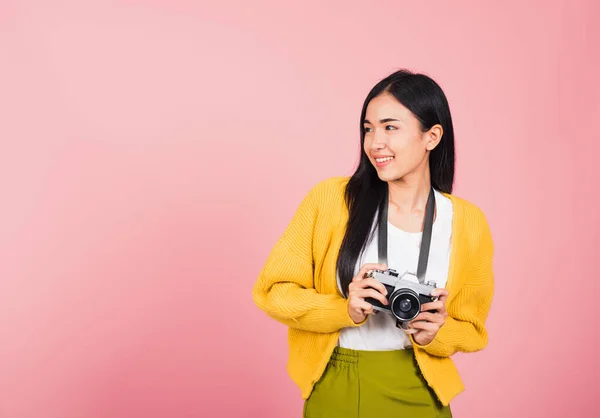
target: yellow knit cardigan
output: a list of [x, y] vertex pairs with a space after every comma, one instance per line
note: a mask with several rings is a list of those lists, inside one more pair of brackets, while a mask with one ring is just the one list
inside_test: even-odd
[[[299, 388], [304, 399], [308, 398], [315, 384], [319, 380], [338, 341], [339, 332], [342, 328], [362, 326], [353, 322], [348, 313], [348, 300], [341, 295], [337, 287], [336, 274], [336, 263], [339, 249], [344, 236], [348, 213], [344, 200], [344, 191], [349, 177], [332, 177], [315, 185], [302, 201], [291, 221], [272, 250], [254, 286], [252, 293], [255, 304], [270, 316], [288, 327], [288, 358], [287, 371]], [[487, 344], [488, 338], [485, 323], [491, 305], [494, 288], [492, 264], [494, 248], [488, 223], [482, 211], [473, 204], [449, 194], [443, 194], [452, 200], [454, 211], [451, 250], [451, 263], [446, 287], [449, 293], [446, 303], [448, 318], [432, 342], [423, 347], [412, 341], [417, 362], [425, 379], [445, 406], [456, 396], [465, 389], [451, 356], [457, 352], [472, 352], [482, 350]]]

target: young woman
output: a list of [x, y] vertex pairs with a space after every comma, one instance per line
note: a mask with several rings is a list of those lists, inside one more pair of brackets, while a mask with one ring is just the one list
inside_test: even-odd
[[320, 182], [307, 194], [287, 228], [274, 247], [253, 289], [254, 302], [270, 316], [289, 327], [289, 350], [288, 371], [304, 398], [304, 416], [308, 418], [396, 417], [451, 417], [450, 401], [465, 388], [450, 356], [457, 352], [473, 352], [485, 348], [488, 339], [485, 323], [491, 304], [494, 289], [492, 263], [494, 249], [489, 226], [482, 211], [473, 204], [452, 195], [455, 158], [453, 125], [446, 97], [440, 87], [428, 76], [399, 70], [379, 82], [368, 95], [362, 108], [360, 133], [362, 149], [358, 167], [352, 177], [335, 177]]

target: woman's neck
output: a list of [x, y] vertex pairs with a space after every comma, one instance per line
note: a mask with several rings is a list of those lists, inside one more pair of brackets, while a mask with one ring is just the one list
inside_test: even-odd
[[389, 202], [402, 213], [407, 214], [420, 214], [424, 213], [431, 187], [429, 171], [422, 173], [414, 173], [396, 181], [388, 182], [389, 190]]

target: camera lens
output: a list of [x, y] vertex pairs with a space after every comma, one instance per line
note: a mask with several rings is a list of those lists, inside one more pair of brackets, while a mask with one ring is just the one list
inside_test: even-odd
[[400, 310], [403, 312], [408, 312], [411, 308], [411, 303], [409, 299], [403, 299], [399, 302]]
[[399, 289], [392, 293], [389, 299], [390, 301], [390, 309], [393, 315], [398, 319], [402, 321], [409, 321], [415, 318], [420, 313], [420, 303], [417, 293], [409, 289]]

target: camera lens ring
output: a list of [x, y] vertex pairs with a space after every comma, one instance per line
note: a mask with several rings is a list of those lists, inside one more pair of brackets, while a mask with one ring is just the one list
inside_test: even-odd
[[419, 315], [421, 308], [421, 304], [417, 293], [413, 290], [409, 288], [401, 288], [396, 290], [389, 296], [389, 308], [394, 317], [400, 321], [405, 322], [411, 321]]

